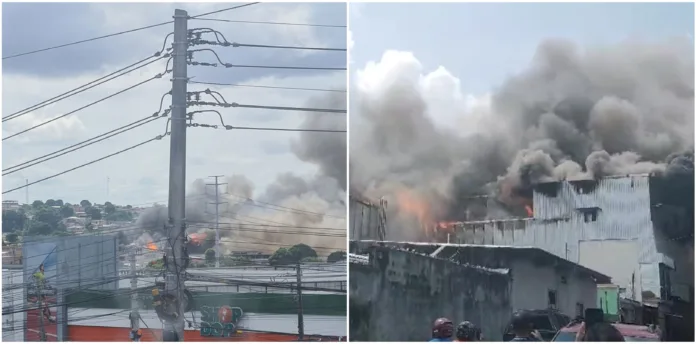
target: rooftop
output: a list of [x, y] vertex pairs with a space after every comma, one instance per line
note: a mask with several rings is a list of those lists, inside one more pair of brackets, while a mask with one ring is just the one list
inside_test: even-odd
[[463, 258], [463, 262], [495, 269], [509, 267], [507, 266], [502, 266], [491, 259], [496, 254], [510, 260], [527, 259], [538, 265], [553, 265], [562, 267], [592, 276], [597, 283], [607, 284], [611, 282], [611, 278], [596, 271], [557, 256], [540, 248], [528, 246], [477, 245], [467, 244], [455, 244], [411, 242], [381, 241], [365, 240], [359, 242], [361, 246], [365, 245], [370, 246], [385, 246], [413, 251], [429, 255], [433, 257], [448, 258], [459, 256]]

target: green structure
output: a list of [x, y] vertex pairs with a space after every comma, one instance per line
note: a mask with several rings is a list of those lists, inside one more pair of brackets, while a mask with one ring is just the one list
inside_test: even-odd
[[614, 322], [618, 322], [620, 319], [620, 312], [619, 285], [603, 284], [597, 286], [597, 307], [602, 309], [604, 313], [604, 317], [607, 321]]

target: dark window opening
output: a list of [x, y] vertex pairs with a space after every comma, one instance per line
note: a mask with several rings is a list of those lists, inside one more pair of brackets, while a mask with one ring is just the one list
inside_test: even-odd
[[577, 210], [583, 214], [583, 218], [585, 222], [596, 222], [598, 217], [598, 215], [600, 208], [594, 207], [592, 208], [578, 208]]
[[660, 291], [660, 296], [661, 300], [671, 300], [671, 287], [670, 271], [673, 270], [666, 265], [661, 263], [659, 265]]
[[548, 293], [548, 307], [552, 309], [555, 309], [556, 307], [556, 296], [557, 298], [556, 291], [554, 290], [549, 290]]
[[583, 317], [584, 315], [584, 304], [582, 303], [576, 303], [576, 317]]

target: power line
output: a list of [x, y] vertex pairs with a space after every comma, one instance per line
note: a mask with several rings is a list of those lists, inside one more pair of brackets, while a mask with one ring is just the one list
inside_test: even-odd
[[195, 19], [204, 20], [198, 18], [200, 17], [209, 15], [223, 12], [236, 9], [245, 7], [253, 5], [260, 4], [260, 2], [252, 2], [254, 3], [249, 3], [241, 5], [231, 7], [218, 10], [201, 14], [193, 16], [189, 16], [188, 19]]
[[242, 87], [255, 88], [276, 89], [295, 90], [310, 91], [333, 92], [346, 93], [346, 90], [332, 89], [305, 88], [293, 87], [270, 86], [262, 85], [235, 84], [221, 83], [209, 82], [189, 81], [189, 84], [193, 84], [212, 85], [219, 86]]
[[[346, 133], [346, 130], [317, 129], [306, 129], [284, 128], [255, 127], [234, 126], [228, 125], [223, 129], [230, 130], [245, 130], [268, 131], [274, 131], [297, 132], [312, 132], [335, 133]], [[216, 125], [210, 125], [195, 123], [193, 123], [188, 126], [191, 127], [204, 127], [209, 128], [218, 129]]]
[[226, 47], [236, 47], [261, 48], [280, 49], [301, 50], [324, 51], [331, 51], [344, 52], [348, 50], [345, 48], [336, 48], [314, 47], [293, 46], [275, 45], [248, 44], [224, 41], [225, 42], [218, 42], [200, 39], [196, 38], [191, 40], [190, 43], [191, 46], [200, 45], [216, 45]]
[[347, 110], [341, 109], [329, 109], [317, 108], [295, 107], [273, 106], [261, 105], [241, 104], [234, 102], [233, 103], [221, 102], [218, 101], [217, 103], [201, 101], [189, 101], [188, 104], [190, 106], [218, 106], [226, 108], [248, 108], [259, 109], [282, 110], [290, 111], [315, 112], [345, 114], [347, 113]]
[[190, 65], [199, 66], [218, 67], [218, 63], [198, 62], [192, 61], [193, 55], [196, 52], [208, 51], [213, 53], [221, 66], [227, 68], [248, 68], [271, 69], [305, 70], [332, 70], [337, 71], [342, 70], [344, 71], [348, 69], [345, 67], [316, 67], [284, 66], [260, 65], [237, 65], [223, 62], [215, 51], [211, 49], [197, 49], [193, 50], [189, 50], [189, 60], [187, 63]]
[[[2, 60], [4, 60], [18, 57], [37, 53], [84, 43], [89, 42], [120, 35], [139, 31], [157, 27], [173, 23], [175, 21], [171, 20], [171, 21], [164, 22], [128, 30], [123, 31], [101, 36], [78, 41], [45, 48], [35, 50], [8, 56], [2, 57]], [[248, 6], [258, 4], [258, 3], [251, 3], [237, 6], [220, 10], [202, 14], [191, 17], [188, 19], [196, 19], [199, 17], [221, 12], [231, 10]]]
[[207, 18], [192, 18], [192, 19], [208, 21], [223, 22], [233, 23], [256, 24], [276, 25], [297, 26], [315, 27], [336, 28], [347, 28], [347, 25], [318, 24], [306, 23], [277, 22], [265, 21], [258, 21], [236, 20], [221, 19]]
[[38, 180], [3, 192], [1, 193], [4, 194], [14, 191], [19, 190], [24, 188], [64, 174], [78, 169], [92, 164], [133, 149], [156, 140], [162, 139], [166, 135], [159, 135], [153, 138], [142, 142], [127, 148], [100, 158], [78, 166], [64, 171]]
[[[2, 118], [2, 122], [8, 121], [44, 107], [78, 94], [85, 91], [109, 81], [113, 80], [128, 73], [134, 71], [132, 70], [127, 72], [85, 88], [84, 87], [107, 78], [152, 58], [160, 56], [160, 52], [153, 55], [118, 70], [109, 74], [94, 80], [88, 83], [44, 101], [11, 114]], [[82, 88], [85, 89], [78, 90]], [[78, 92], [71, 93], [75, 91]]]
[[[149, 116], [126, 125], [73, 145], [45, 155], [16, 165], [3, 170], [3, 176], [9, 174], [17, 172], [30, 167], [53, 159], [86, 147], [126, 132], [154, 121], [162, 117], [155, 115], [157, 116]], [[39, 160], [46, 157], [50, 157], [42, 161], [34, 162], [34, 161]], [[71, 149], [71, 148], [78, 146], [77, 148]], [[167, 111], [162, 115], [166, 115]], [[8, 170], [13, 170], [11, 171], [5, 172]]]
[[[160, 73], [150, 78], [105, 97], [86, 105], [62, 115], [36, 125], [29, 128], [16, 133], [2, 139], [2, 141], [12, 138], [27, 132], [45, 125], [67, 116], [89, 107], [108, 99], [137, 87], [154, 80], [160, 78], [169, 71], [165, 71], [164, 73]], [[155, 60], [151, 61], [146, 64], [136, 68], [137, 69], [142, 68], [150, 64], [158, 61], [163, 58], [160, 58]]]

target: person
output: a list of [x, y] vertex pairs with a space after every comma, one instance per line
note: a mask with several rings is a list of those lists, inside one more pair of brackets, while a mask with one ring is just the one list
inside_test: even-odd
[[611, 325], [611, 324], [602, 322], [594, 324], [586, 328], [584, 322], [576, 336], [576, 341], [597, 342], [621, 342], [625, 341], [625, 339], [618, 329]]
[[457, 326], [456, 333], [456, 341], [461, 342], [477, 341], [481, 341], [481, 330], [472, 323], [468, 321], [463, 321]]
[[429, 342], [446, 342], [453, 341], [452, 337], [454, 330], [453, 322], [446, 318], [437, 318], [433, 324], [432, 329], [432, 338]]
[[533, 327], [533, 325], [529, 319], [528, 314], [524, 311], [520, 311], [513, 314], [512, 321], [512, 330], [514, 334], [514, 338], [510, 341], [542, 341], [539, 333]]

